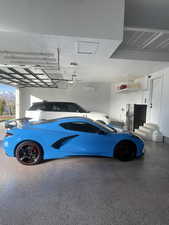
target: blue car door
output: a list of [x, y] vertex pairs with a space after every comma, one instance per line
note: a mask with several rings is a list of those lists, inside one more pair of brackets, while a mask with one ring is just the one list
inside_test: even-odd
[[83, 153], [87, 154], [88, 155], [95, 155], [108, 156], [112, 155], [113, 150], [112, 137], [108, 134], [95, 134], [85, 133], [85, 134], [81, 132], [81, 133], [77, 139], [77, 140], [79, 143], [83, 148]]
[[96, 155], [107, 156], [111, 156], [113, 151], [113, 138], [112, 134], [107, 133], [102, 130], [99, 128], [91, 124], [82, 122], [76, 122], [70, 123], [63, 123], [61, 126], [70, 131], [70, 136], [75, 137], [71, 139], [69, 143], [67, 143], [64, 149], [64, 151], [66, 151], [68, 155]]

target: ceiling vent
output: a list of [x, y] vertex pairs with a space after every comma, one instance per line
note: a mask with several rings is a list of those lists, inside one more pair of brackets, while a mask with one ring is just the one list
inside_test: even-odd
[[99, 46], [99, 43], [97, 42], [81, 41], [78, 41], [77, 44], [77, 53], [80, 54], [88, 54], [86, 55], [96, 54], [97, 51]]

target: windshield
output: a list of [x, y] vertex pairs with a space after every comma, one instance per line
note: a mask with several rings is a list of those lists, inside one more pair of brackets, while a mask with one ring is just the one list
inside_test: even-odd
[[112, 127], [112, 128], [98, 121], [95, 121], [95, 123], [102, 127], [107, 133], [113, 133], [117, 132], [115, 128]]

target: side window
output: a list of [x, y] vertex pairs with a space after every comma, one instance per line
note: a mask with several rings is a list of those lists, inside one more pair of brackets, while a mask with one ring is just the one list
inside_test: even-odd
[[61, 110], [61, 108], [59, 104], [55, 103], [54, 102], [51, 106], [51, 111], [56, 112], [60, 112]]
[[103, 131], [98, 128], [88, 123], [80, 122], [66, 122], [68, 123], [63, 123], [59, 125], [61, 126], [65, 129], [70, 130], [83, 132], [94, 133], [99, 133]]
[[32, 111], [37, 110], [37, 104], [34, 104], [28, 109]]
[[50, 103], [50, 110], [48, 111], [59, 112], [64, 112], [63, 105], [64, 104], [56, 103]]
[[46, 105], [44, 104], [42, 104], [39, 106], [39, 110], [46, 111], [48, 111], [46, 109]]
[[44, 111], [51, 111], [52, 105], [50, 103], [46, 103], [44, 104], [45, 108], [44, 106]]
[[45, 110], [46, 107], [45, 106], [43, 103], [37, 103], [39, 104], [34, 104], [28, 109], [33, 111], [40, 110]]
[[68, 103], [66, 106], [67, 106], [67, 112], [79, 112], [79, 109], [77, 105], [75, 104]]

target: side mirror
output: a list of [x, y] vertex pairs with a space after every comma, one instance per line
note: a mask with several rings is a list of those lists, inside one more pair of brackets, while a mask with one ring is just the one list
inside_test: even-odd
[[5, 129], [11, 129], [17, 126], [17, 125], [16, 121], [6, 121], [5, 124]]

